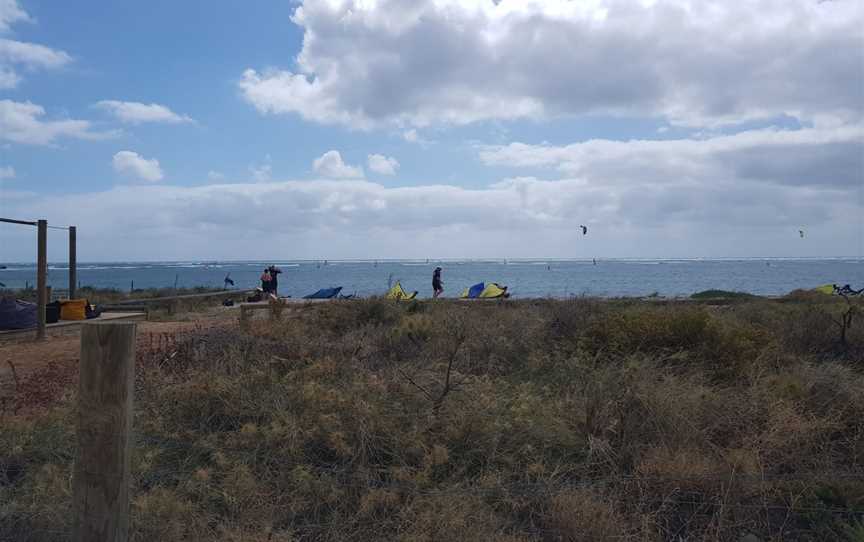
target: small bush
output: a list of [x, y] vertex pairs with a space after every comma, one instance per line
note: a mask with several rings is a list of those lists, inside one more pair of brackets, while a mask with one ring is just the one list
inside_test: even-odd
[[735, 299], [739, 300], [744, 299], [753, 299], [758, 297], [752, 294], [744, 292], [713, 289], [693, 293], [689, 298], [698, 300], [707, 299]]
[[571, 542], [589, 542], [616, 541], [625, 537], [627, 531], [625, 518], [618, 512], [611, 501], [600, 497], [588, 490], [575, 490], [560, 493], [550, 498], [544, 520], [552, 536], [559, 540]]

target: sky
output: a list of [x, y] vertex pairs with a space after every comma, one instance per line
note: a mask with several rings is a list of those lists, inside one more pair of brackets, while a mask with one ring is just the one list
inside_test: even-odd
[[[0, 217], [78, 226], [79, 261], [373, 258], [491, 258], [864, 257], [864, 3], [860, 0], [260, 0], [115, 2], [36, 0], [0, 0]], [[0, 223], [0, 263], [35, 260], [35, 229]], [[50, 231], [49, 259], [65, 260], [65, 233]]]

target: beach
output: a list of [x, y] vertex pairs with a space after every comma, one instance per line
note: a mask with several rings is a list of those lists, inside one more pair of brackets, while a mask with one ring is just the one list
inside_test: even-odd
[[[265, 267], [276, 263], [283, 271], [280, 280], [280, 294], [301, 297], [322, 288], [343, 286], [343, 293], [366, 297], [383, 294], [397, 280], [409, 291], [418, 291], [420, 297], [432, 297], [431, 278], [435, 266], [443, 267], [444, 297], [458, 297], [464, 289], [479, 282], [495, 282], [506, 285], [514, 298], [563, 298], [582, 295], [604, 297], [641, 297], [653, 294], [668, 297], [686, 297], [696, 292], [711, 289], [746, 292], [758, 295], [783, 295], [795, 289], [807, 289], [823, 284], [864, 284], [864, 260], [853, 258], [791, 259], [753, 259], [597, 260], [596, 265], [590, 260], [523, 259], [519, 260], [380, 260], [349, 260], [226, 262], [140, 262], [78, 263], [78, 280], [81, 286], [116, 289], [127, 292], [131, 289], [164, 288], [223, 287], [225, 277], [230, 275], [237, 289], [250, 289], [259, 285], [259, 277]], [[0, 271], [0, 281], [13, 290], [35, 282], [35, 267], [31, 264], [7, 264], [8, 268]], [[68, 286], [67, 269], [62, 262], [49, 265], [49, 285], [62, 290]]]

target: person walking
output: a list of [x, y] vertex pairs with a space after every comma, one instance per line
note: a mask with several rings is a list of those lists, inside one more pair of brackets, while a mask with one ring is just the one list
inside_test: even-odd
[[433, 291], [433, 299], [438, 297], [444, 292], [443, 283], [441, 277], [442, 267], [436, 267], [433, 273], [432, 283]]

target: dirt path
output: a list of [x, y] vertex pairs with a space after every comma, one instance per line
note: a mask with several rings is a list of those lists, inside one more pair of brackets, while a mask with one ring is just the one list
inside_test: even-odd
[[[17, 412], [49, 405], [60, 398], [75, 381], [79, 357], [79, 342], [80, 326], [52, 333], [45, 341], [35, 342], [31, 338], [0, 342], [0, 410], [10, 410]], [[188, 321], [138, 322], [138, 350], [151, 349], [169, 341], [178, 334], [223, 326], [236, 325], [236, 314], [220, 312], [216, 313], [198, 314]]]

